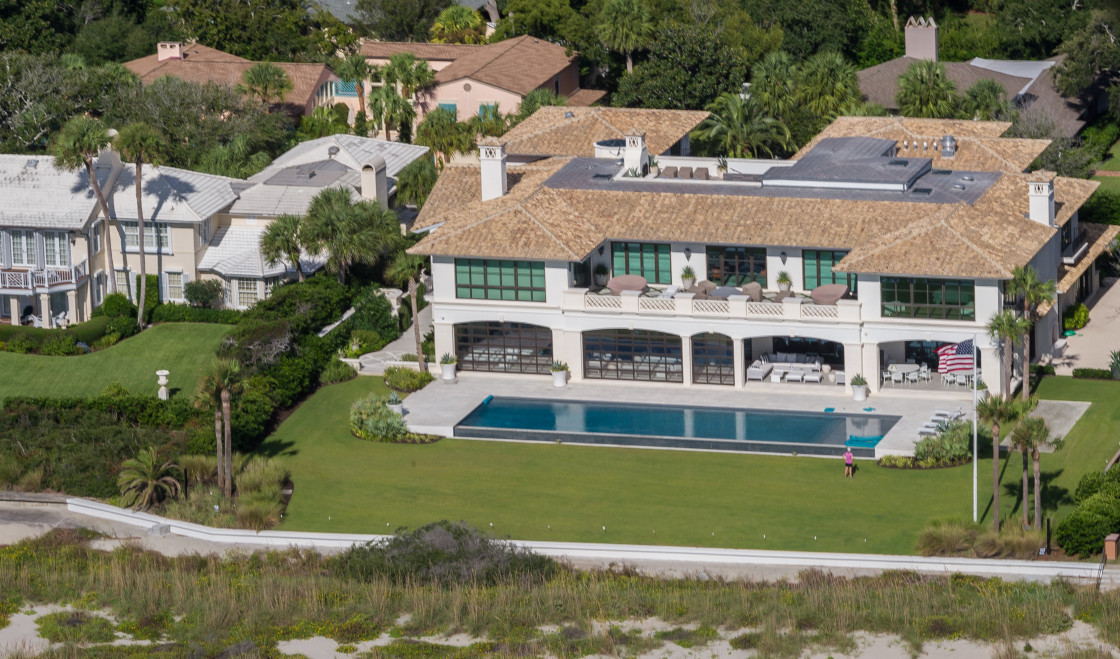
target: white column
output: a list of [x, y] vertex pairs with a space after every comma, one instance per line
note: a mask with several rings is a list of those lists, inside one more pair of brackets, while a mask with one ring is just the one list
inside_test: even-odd
[[[863, 359], [863, 365], [862, 374], [867, 381], [870, 392], [878, 392], [880, 389], [880, 376], [881, 370], [879, 348], [879, 343], [866, 343], [862, 345]], [[846, 375], [850, 381], [852, 374], [850, 373]]]
[[70, 323], [75, 323], [82, 322], [78, 312], [77, 297], [77, 290], [72, 290], [67, 292], [67, 301], [68, 305], [67, 314], [67, 318]]
[[995, 347], [983, 347], [979, 348], [981, 369], [981, 379], [988, 385], [990, 395], [1002, 395], [1006, 390], [1006, 386], [1003, 380], [1004, 369], [1002, 361], [1003, 351], [996, 345]]
[[693, 357], [691, 335], [681, 335], [682, 361], [682, 369], [683, 385], [686, 387], [691, 387], [693, 383]]
[[743, 388], [745, 385], [746, 366], [744, 354], [745, 353], [743, 339], [733, 339], [733, 346], [734, 384], [735, 388]]
[[449, 323], [433, 323], [434, 332], [435, 352], [434, 356], [437, 367], [440, 359], [443, 354], [448, 353], [455, 354], [454, 331], [454, 326]]
[[14, 325], [19, 325], [21, 317], [21, 305], [19, 296], [10, 296], [9, 298], [11, 317], [11, 323]]
[[42, 324], [44, 328], [52, 328], [53, 326], [52, 311], [50, 305], [50, 295], [45, 293], [40, 294], [40, 313], [42, 320]]
[[[582, 334], [577, 331], [562, 331], [564, 338], [564, 350], [563, 355], [569, 366], [570, 372], [570, 381], [582, 381], [584, 378], [584, 357], [582, 339]], [[554, 337], [560, 332], [554, 331]], [[554, 345], [554, 355], [557, 354]]]
[[[863, 348], [862, 344], [854, 343], [845, 343], [844, 349], [845, 390], [851, 392], [851, 380], [854, 375], [858, 373], [863, 374]], [[870, 381], [872, 379], [864, 373], [864, 377]]]

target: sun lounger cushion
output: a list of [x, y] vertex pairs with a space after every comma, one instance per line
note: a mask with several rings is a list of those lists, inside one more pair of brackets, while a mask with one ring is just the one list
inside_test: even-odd
[[673, 166], [662, 168], [658, 178], [676, 178], [678, 171], [677, 167]]
[[702, 180], [709, 180], [709, 170], [706, 168], [696, 168], [693, 172], [693, 179]]
[[680, 167], [677, 174], [677, 178], [684, 179], [689, 179], [693, 178], [693, 169], [690, 167]]
[[756, 302], [762, 302], [762, 286], [757, 282], [750, 282], [742, 287], [742, 293], [751, 298], [751, 301]]

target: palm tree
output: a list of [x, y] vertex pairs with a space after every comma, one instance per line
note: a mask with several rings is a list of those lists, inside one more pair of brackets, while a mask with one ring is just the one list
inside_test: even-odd
[[980, 420], [992, 426], [993, 470], [993, 522], [995, 531], [999, 531], [1000, 524], [999, 501], [999, 456], [1000, 430], [1001, 426], [1020, 418], [1022, 405], [1017, 401], [1000, 396], [989, 396], [977, 405], [977, 414]]
[[649, 8], [643, 0], [608, 0], [601, 10], [597, 31], [599, 38], [607, 48], [625, 55], [628, 74], [633, 71], [632, 52], [646, 47], [652, 39], [654, 25]]
[[265, 106], [266, 113], [269, 112], [270, 106], [273, 102], [280, 102], [293, 88], [293, 83], [285, 71], [275, 64], [268, 62], [260, 62], [249, 68], [243, 73], [241, 82], [236, 85], [235, 89], [238, 93], [258, 97]]
[[221, 388], [213, 372], [204, 372], [199, 380], [193, 402], [196, 409], [212, 409], [214, 416], [217, 461], [216, 466], [218, 487], [222, 492], [226, 492], [225, 483], [223, 429], [223, 421], [221, 405]]
[[1033, 465], [1034, 495], [1034, 529], [1041, 529], [1041, 500], [1040, 457], [1041, 449], [1048, 447], [1059, 449], [1064, 445], [1061, 438], [1051, 436], [1051, 430], [1043, 417], [1028, 417], [1021, 420], [1013, 432], [1013, 440], [1025, 450], [1030, 452]]
[[966, 90], [960, 102], [960, 114], [963, 119], [983, 120], [987, 121], [1006, 116], [1010, 113], [1010, 106], [1006, 99], [1006, 92], [1002, 85], [993, 79], [984, 78], [976, 82]]
[[137, 323], [143, 328], [146, 300], [146, 283], [145, 226], [142, 199], [142, 169], [145, 161], [158, 168], [163, 162], [166, 140], [164, 136], [156, 129], [143, 122], [136, 122], [123, 127], [113, 141], [122, 158], [135, 164], [135, 188], [138, 228], [138, 246], [140, 281], [138, 288], [138, 314]]
[[[1033, 447], [1031, 443], [1034, 439], [1033, 434], [1023, 431], [1023, 425], [1030, 419], [1024, 418], [1017, 424], [1008, 437], [1011, 446], [1020, 452], [1022, 457], [1022, 482], [1021, 505], [1024, 528], [1029, 528], [1030, 524], [1029, 515], [1029, 507], [1027, 503], [1029, 494], [1028, 479], [1028, 472], [1029, 454]], [[1032, 406], [1027, 405], [1027, 401], [1019, 401], [1025, 415]]]
[[200, 378], [196, 404], [200, 401], [208, 400], [212, 402], [216, 400], [220, 406], [222, 427], [219, 429], [216, 417], [216, 431], [218, 446], [218, 461], [219, 483], [225, 497], [232, 497], [232, 439], [231, 410], [232, 396], [241, 390], [241, 367], [239, 361], [227, 359], [215, 359], [204, 370]]
[[554, 93], [551, 89], [538, 88], [531, 91], [523, 97], [517, 108], [516, 112], [510, 116], [511, 127], [516, 125], [528, 118], [540, 108], [546, 106], [567, 106], [567, 98]]
[[744, 100], [741, 94], [723, 93], [706, 108], [710, 114], [697, 128], [696, 132], [703, 138], [714, 142], [727, 156], [753, 158], [762, 155], [772, 156], [789, 145], [790, 132], [781, 122], [763, 113], [760, 105], [751, 99]]
[[418, 59], [413, 53], [399, 53], [391, 56], [382, 73], [386, 84], [399, 87], [401, 98], [411, 101], [415, 94], [432, 86], [435, 81], [435, 74], [426, 61]]
[[366, 114], [366, 85], [369, 80], [376, 77], [380, 70], [378, 67], [370, 65], [364, 56], [358, 53], [354, 53], [343, 59], [335, 70], [342, 82], [354, 82], [359, 105], [359, 113]]
[[412, 313], [412, 324], [417, 350], [417, 356], [420, 373], [427, 372], [426, 360], [423, 351], [419, 319], [418, 296], [419, 296], [418, 283], [422, 277], [427, 264], [427, 259], [423, 256], [411, 254], [401, 251], [389, 265], [385, 275], [387, 279], [399, 285], [407, 285]]
[[402, 126], [406, 123], [411, 124], [414, 114], [414, 109], [410, 102], [396, 93], [391, 86], [385, 85], [374, 90], [370, 95], [369, 104], [370, 119], [377, 125], [383, 125], [386, 140], [390, 140], [390, 129], [392, 125]]
[[499, 137], [509, 130], [511, 126], [511, 117], [501, 113], [497, 104], [480, 108], [479, 114], [471, 117], [466, 123], [470, 131], [477, 135]]
[[326, 267], [328, 271], [335, 273], [340, 283], [345, 283], [347, 271], [354, 263], [377, 264], [387, 251], [397, 246], [401, 240], [398, 217], [394, 211], [382, 208], [378, 203], [370, 201], [353, 201], [350, 190], [342, 188], [329, 188], [320, 192], [312, 199], [307, 212], [305, 231], [301, 234], [303, 242], [312, 253], [328, 253]]
[[902, 115], [908, 117], [931, 118], [949, 118], [955, 114], [957, 103], [956, 84], [948, 78], [944, 64], [929, 60], [921, 60], [911, 64], [899, 78], [896, 101]]
[[789, 54], [783, 51], [775, 51], [768, 54], [752, 68], [750, 98], [757, 103], [765, 114], [783, 122], [788, 120], [796, 108], [795, 86], [798, 75], [797, 65]]
[[[274, 266], [285, 259], [295, 267], [299, 282], [305, 281], [305, 275], [302, 269], [301, 262], [302, 245], [301, 234], [303, 230], [304, 218], [298, 215], [290, 214], [280, 214], [269, 224], [261, 238], [261, 254], [270, 266]], [[399, 178], [398, 180], [398, 196], [399, 194]]]
[[797, 78], [796, 99], [798, 104], [827, 123], [837, 117], [844, 108], [856, 106], [862, 101], [856, 70], [840, 53], [829, 51], [815, 54], [806, 59], [800, 68]]
[[1008, 394], [1010, 393], [1014, 347], [1015, 342], [1021, 342], [1024, 335], [1030, 331], [1029, 322], [1019, 317], [1009, 309], [993, 315], [988, 324], [987, 329], [989, 336], [1002, 344], [1004, 359], [1001, 390]]
[[430, 148], [435, 155], [438, 169], [442, 170], [447, 160], [456, 153], [466, 153], [472, 151], [475, 147], [474, 136], [466, 126], [458, 122], [454, 111], [444, 108], [438, 108], [426, 115], [417, 130], [417, 143]]
[[165, 499], [177, 497], [182, 489], [177, 476], [181, 473], [180, 467], [172, 461], [158, 462], [153, 447], [139, 450], [136, 458], [125, 460], [122, 464], [122, 469], [118, 477], [118, 484], [122, 497], [122, 504], [137, 509], [146, 510]]
[[434, 43], [480, 44], [486, 43], [484, 23], [480, 14], [476, 11], [463, 5], [453, 4], [441, 12], [435, 19], [429, 31], [431, 36], [430, 41]]
[[63, 169], [72, 171], [85, 167], [104, 220], [103, 235], [107, 258], [109, 289], [111, 293], [116, 293], [116, 281], [112, 245], [109, 239], [109, 229], [110, 215], [104, 194], [94, 168], [93, 159], [113, 141], [109, 131], [101, 121], [84, 116], [76, 116], [69, 119], [59, 132], [52, 146], [52, 153], [56, 160], [56, 164]]
[[1030, 350], [1032, 334], [1032, 327], [1037, 320], [1036, 316], [1037, 310], [1042, 304], [1052, 304], [1055, 298], [1057, 290], [1055, 280], [1041, 280], [1036, 270], [1029, 265], [1024, 267], [1015, 267], [1012, 272], [1013, 278], [1007, 283], [1007, 294], [1013, 297], [1022, 297], [1023, 318], [1026, 322], [1027, 328], [1023, 335], [1023, 349], [1024, 357], [1023, 364], [1024, 376], [1022, 394], [1024, 401], [1029, 397]]
[[422, 208], [438, 177], [438, 172], [430, 155], [418, 159], [401, 169], [397, 176], [397, 199], [403, 203], [416, 205], [418, 209]]

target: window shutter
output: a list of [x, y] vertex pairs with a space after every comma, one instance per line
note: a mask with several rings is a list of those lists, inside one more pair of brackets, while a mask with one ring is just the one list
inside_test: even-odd
[[182, 285], [182, 289], [181, 302], [187, 301], [185, 295], [187, 282], [190, 281], [190, 277], [188, 273], [184, 271], [182, 275], [182, 279], [181, 281]]
[[34, 235], [35, 259], [35, 270], [43, 270], [46, 266], [45, 240], [43, 234], [39, 232], [35, 232]]
[[6, 231], [0, 231], [0, 268], [6, 269], [10, 269], [12, 265], [11, 244], [11, 239], [9, 233]]
[[170, 300], [169, 294], [168, 277], [166, 272], [161, 272], [159, 276], [160, 294], [161, 302], [166, 302]]

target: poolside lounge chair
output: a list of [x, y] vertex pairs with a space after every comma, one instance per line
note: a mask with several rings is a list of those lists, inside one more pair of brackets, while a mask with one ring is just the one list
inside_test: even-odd
[[741, 290], [743, 294], [751, 298], [751, 302], [761, 302], [763, 298], [762, 295], [762, 286], [757, 282], [751, 282], [744, 285]]
[[748, 381], [753, 379], [754, 380], [764, 381], [766, 377], [768, 377], [773, 369], [773, 365], [756, 359], [747, 369], [746, 378]]
[[677, 178], [678, 168], [674, 166], [670, 166], [668, 167], [662, 168], [658, 177], [659, 178]]
[[677, 174], [677, 178], [684, 179], [693, 179], [693, 167], [679, 167]]
[[937, 430], [924, 427], [918, 430], [918, 435], [923, 436], [935, 436], [939, 434]]
[[663, 299], [668, 298], [672, 298], [675, 294], [679, 292], [680, 288], [677, 286], [670, 286], [661, 292], [657, 297]]
[[949, 418], [954, 420], [960, 418], [964, 416], [963, 410], [959, 409], [955, 411], [946, 410], [942, 409], [938, 409], [933, 412], [933, 416]]
[[693, 179], [700, 180], [709, 180], [709, 170], [706, 168], [696, 168], [693, 172]]

